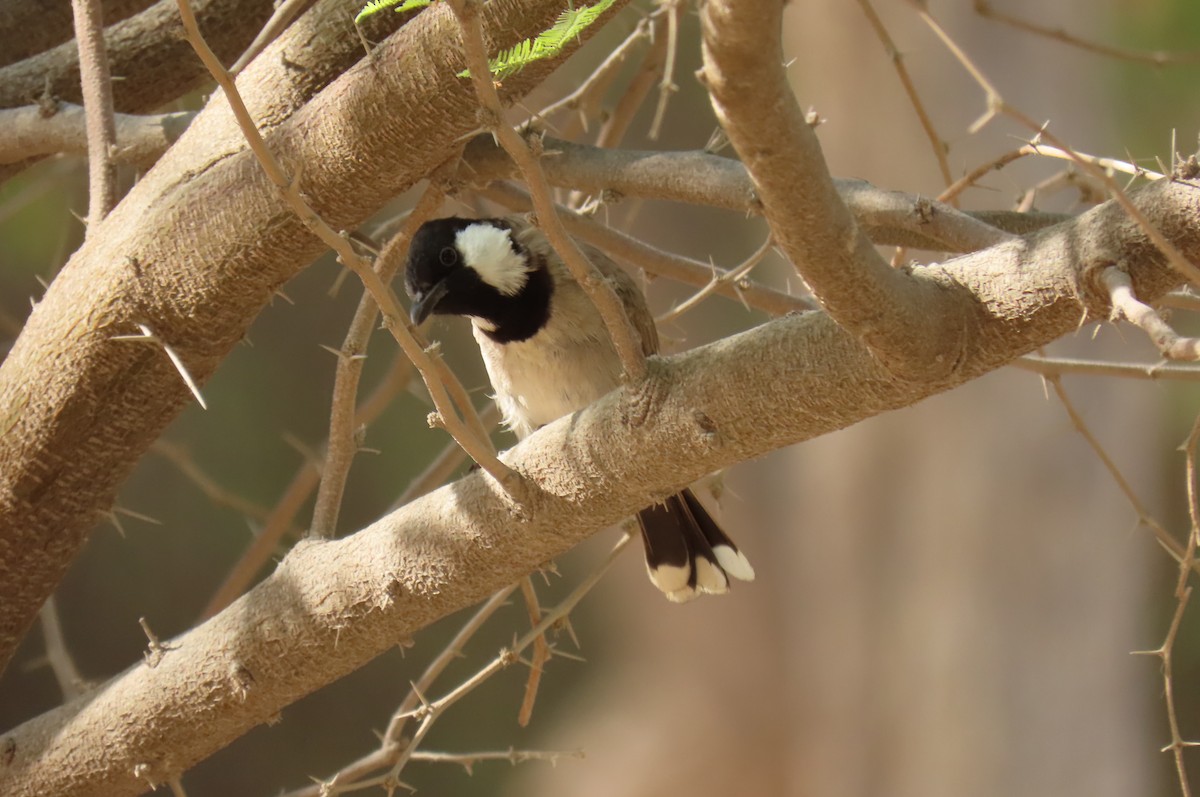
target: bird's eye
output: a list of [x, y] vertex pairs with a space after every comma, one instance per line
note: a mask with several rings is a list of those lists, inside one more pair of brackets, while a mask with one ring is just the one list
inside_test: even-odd
[[458, 260], [458, 254], [454, 247], [447, 246], [442, 249], [439, 254], [439, 258], [442, 265], [447, 266], [453, 266]]

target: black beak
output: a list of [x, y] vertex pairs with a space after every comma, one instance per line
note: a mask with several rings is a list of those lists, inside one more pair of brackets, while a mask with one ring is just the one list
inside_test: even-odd
[[439, 302], [445, 297], [449, 290], [446, 280], [441, 280], [426, 291], [422, 291], [415, 294], [410, 309], [410, 317], [414, 325], [420, 325], [430, 315], [434, 313]]

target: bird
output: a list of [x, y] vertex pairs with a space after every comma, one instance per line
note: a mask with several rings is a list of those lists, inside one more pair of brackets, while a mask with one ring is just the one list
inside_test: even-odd
[[[405, 288], [411, 299], [410, 318], [418, 325], [434, 314], [469, 317], [504, 425], [521, 440], [545, 425], [587, 406], [621, 385], [622, 364], [598, 310], [539, 228], [521, 215], [490, 218], [447, 217], [425, 221], [411, 238], [405, 271]], [[751, 582], [756, 575], [748, 560], [688, 488], [637, 513], [650, 581], [670, 600], [683, 603], [700, 595], [727, 593], [730, 577]], [[599, 250], [583, 245], [586, 254], [618, 296], [646, 355], [657, 354], [659, 343], [656, 327], [644, 296], [632, 277]]]

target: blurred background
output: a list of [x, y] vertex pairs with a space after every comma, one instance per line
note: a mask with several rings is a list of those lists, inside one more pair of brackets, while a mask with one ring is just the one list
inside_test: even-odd
[[[530, 727], [516, 723], [527, 669], [511, 667], [449, 711], [428, 737], [425, 749], [459, 752], [518, 749], [585, 751], [558, 763], [478, 763], [471, 777], [458, 766], [412, 762], [401, 777], [423, 793], [627, 795], [1168, 795], [1180, 792], [1173, 760], [1158, 749], [1170, 741], [1159, 659], [1129, 655], [1161, 644], [1175, 606], [1176, 570], [1039, 376], [1007, 368], [946, 395], [737, 467], [715, 480], [723, 520], [759, 573], [724, 597], [670, 605], [648, 583], [635, 545], [571, 617], [582, 660], [555, 657], [549, 665]], [[309, 468], [326, 435], [335, 356], [361, 292], [326, 256], [289, 284], [203, 390], [210, 409], [188, 408], [126, 484], [116, 522], [101, 522], [56, 597], [63, 635], [84, 678], [101, 681], [139, 660], [146, 643], [139, 617], [164, 639], [192, 626], [294, 478]], [[1081, 151], [1157, 165], [1170, 159], [1173, 130], [1184, 154], [1196, 149], [1198, 65], [1151, 66], [1100, 55], [986, 20], [966, 2], [931, 3], [933, 12], [1011, 103]], [[886, 52], [856, 2], [805, 0], [788, 6], [784, 47], [796, 96], [825, 119], [818, 131], [833, 174], [933, 197], [946, 183]], [[184, 775], [188, 794], [276, 794], [327, 776], [370, 750], [412, 682], [468, 616], [464, 612], [283, 712], [280, 723], [258, 729]], [[1188, 383], [1066, 376], [1070, 398], [1155, 518], [1182, 540], [1188, 529], [1182, 444], [1196, 414], [1198, 388]], [[81, 158], [45, 161], [0, 188], [0, 345], [7, 351], [34, 299], [81, 240], [87, 176]], [[944, 141], [954, 177], [1028, 141], [1030, 132], [1003, 118], [967, 134], [986, 107], [983, 94], [906, 3], [878, 0], [877, 7]], [[351, 474], [339, 526], [346, 534], [378, 517], [447, 443], [443, 432], [426, 428], [423, 388], [410, 386], [371, 424]], [[1200, 7], [1189, 0], [995, 0], [995, 9], [1088, 39], [1137, 50], [1200, 51]], [[604, 208], [601, 218], [657, 246], [730, 268], [748, 256], [767, 234], [763, 221], [703, 208], [628, 202]], [[683, 13], [674, 95], [659, 139], [647, 138], [657, 96], [652, 95], [623, 143], [634, 148], [699, 149], [717, 126], [693, 71], [699, 66], [698, 19], [690, 7]], [[38, 628], [0, 681], [0, 727], [8, 728], [62, 702]], [[672, 349], [696, 346], [767, 320], [733, 302], [714, 297], [661, 330]], [[987, 177], [962, 199], [966, 208], [1012, 208], [1028, 188], [1064, 170], [1064, 161], [1025, 158]], [[1140, 331], [1088, 324], [1047, 353], [1142, 363], [1158, 359]], [[524, 104], [536, 109], [572, 90], [651, 7], [626, 10]], [[439, 696], [482, 666], [529, 625], [519, 601], [497, 613], [431, 692]], [[1200, 734], [1198, 609], [1184, 616], [1175, 651], [1176, 694], [1184, 738]], [[602, 532], [534, 581], [550, 605], [593, 569], [620, 532]], [[465, 325], [441, 320], [429, 333], [446, 345], [448, 361], [484, 403], [487, 383]], [[385, 379], [397, 352], [385, 334], [375, 334], [359, 398]], [[754, 273], [761, 282], [800, 291], [792, 268], [773, 254]], [[652, 304], [661, 313], [693, 291], [659, 280], [648, 286]], [[1078, 211], [1077, 191], [1037, 194], [1039, 210]], [[443, 213], [496, 210], [465, 196]], [[638, 67], [632, 58], [607, 103], [610, 108]], [[412, 204], [415, 193], [380, 211], [379, 223]], [[306, 503], [276, 559], [309, 521]], [[178, 107], [202, 107], [197, 95]]]

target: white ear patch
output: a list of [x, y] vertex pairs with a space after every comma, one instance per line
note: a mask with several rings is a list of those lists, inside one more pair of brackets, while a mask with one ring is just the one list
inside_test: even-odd
[[514, 250], [509, 231], [486, 223], [478, 223], [466, 227], [456, 235], [455, 244], [462, 256], [465, 264], [475, 270], [482, 280], [506, 296], [513, 296], [524, 287], [528, 279], [529, 267], [525, 257]]

